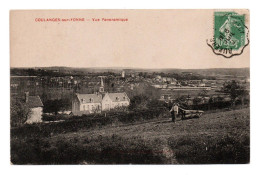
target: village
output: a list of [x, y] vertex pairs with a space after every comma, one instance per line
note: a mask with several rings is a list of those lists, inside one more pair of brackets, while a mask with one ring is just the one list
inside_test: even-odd
[[[132, 72], [123, 70], [116, 72], [104, 72], [90, 73], [78, 75], [73, 75], [63, 74], [58, 70], [51, 70], [50, 73], [56, 76], [18, 75], [11, 75], [11, 95], [14, 97], [25, 97], [25, 101], [31, 109], [31, 117], [26, 121], [29, 123], [42, 122], [42, 115], [58, 115], [80, 116], [95, 113], [99, 113], [117, 108], [123, 107], [127, 108], [131, 104], [131, 100], [134, 96], [147, 93], [146, 91], [153, 91], [147, 95], [151, 99], [155, 99], [164, 103], [169, 103], [173, 102], [177, 99], [181, 99], [187, 106], [207, 104], [210, 100], [227, 102], [231, 101], [231, 97], [222, 91], [223, 84], [232, 80], [236, 80], [240, 84], [249, 88], [249, 78], [246, 76], [225, 75], [205, 76], [191, 72], [181, 72], [178, 74], [166, 74], [159, 72], [154, 72], [150, 73], [144, 72]], [[56, 110], [48, 110], [49, 103], [58, 99], [63, 99], [67, 104]], [[38, 73], [44, 70], [37, 70]]]

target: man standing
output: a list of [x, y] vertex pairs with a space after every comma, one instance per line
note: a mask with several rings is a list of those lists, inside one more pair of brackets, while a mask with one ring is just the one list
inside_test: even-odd
[[175, 122], [176, 117], [178, 114], [178, 104], [175, 103], [172, 107], [170, 111], [172, 116], [172, 122], [176, 123]]

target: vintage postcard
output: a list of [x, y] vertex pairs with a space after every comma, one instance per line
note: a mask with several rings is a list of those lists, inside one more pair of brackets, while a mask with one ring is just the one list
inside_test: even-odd
[[69, 164], [84, 165], [93, 164], [250, 164], [250, 14], [248, 9], [228, 9], [176, 10], [169, 10], [10, 10], [10, 101], [11, 149], [10, 162], [14, 165], [46, 165]]

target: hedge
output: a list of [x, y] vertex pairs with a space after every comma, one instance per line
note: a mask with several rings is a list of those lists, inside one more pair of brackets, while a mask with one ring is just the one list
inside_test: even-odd
[[102, 114], [94, 117], [88, 116], [75, 116], [74, 118], [70, 118], [64, 121], [47, 123], [27, 124], [21, 127], [11, 128], [11, 137], [20, 136], [27, 136], [25, 137], [34, 136], [40, 136], [38, 135], [46, 136], [50, 136], [55, 133], [75, 132], [81, 129], [89, 129], [98, 127], [102, 127], [107, 125], [118, 124], [118, 122], [123, 124], [127, 124], [136, 122], [140, 121], [149, 120], [168, 117], [171, 115], [168, 110], [164, 108], [158, 108], [153, 110], [149, 109], [149, 110], [136, 111], [112, 113], [108, 114], [105, 118]]

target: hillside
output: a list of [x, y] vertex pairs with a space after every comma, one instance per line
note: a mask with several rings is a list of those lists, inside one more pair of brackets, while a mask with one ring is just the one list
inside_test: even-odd
[[[104, 128], [92, 130], [84, 131], [77, 132], [77, 138], [85, 138], [86, 136], [90, 136], [93, 138], [103, 136], [111, 136], [115, 134], [127, 137], [137, 136], [142, 138], [146, 140], [156, 139], [157, 138], [165, 141], [170, 137], [174, 136], [175, 137], [187, 136], [191, 137], [204, 136], [212, 137], [223, 136], [227, 134], [232, 134], [240, 132], [249, 134], [249, 108], [245, 109], [240, 109], [233, 111], [229, 111], [214, 113], [210, 113], [202, 115], [199, 119], [182, 120], [178, 119], [176, 123], [172, 123], [170, 118], [165, 120], [160, 121], [156, 121], [146, 122], [142, 124], [135, 124], [116, 126], [113, 127], [109, 126]], [[58, 135], [53, 138], [63, 136], [70, 138], [75, 137], [75, 133], [69, 133], [67, 134]]]
[[[249, 140], [250, 127], [249, 108], [230, 111], [204, 114], [200, 119], [179, 120], [174, 124], [168, 119], [159, 120], [136, 124], [116, 124], [113, 126], [106, 126], [99, 128], [78, 131], [61, 134], [55, 134], [50, 137], [27, 140], [12, 139], [12, 144], [15, 148], [12, 153], [13, 163], [42, 164], [74, 164], [78, 163], [85, 164], [90, 164], [94, 163], [103, 164], [126, 164], [130, 163], [137, 164], [170, 164], [168, 163], [181, 164], [214, 163], [249, 163]], [[27, 156], [27, 161], [20, 159], [26, 150]], [[29, 157], [34, 155], [34, 159]]]

